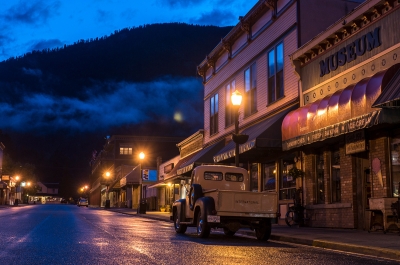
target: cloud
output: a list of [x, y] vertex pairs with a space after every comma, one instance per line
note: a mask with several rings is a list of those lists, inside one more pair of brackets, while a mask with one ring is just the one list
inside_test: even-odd
[[32, 45], [31, 46], [29, 50], [28, 48], [28, 51], [32, 51], [34, 50], [39, 51], [50, 48], [50, 49], [63, 46], [63, 44], [60, 40], [56, 39], [48, 39], [50, 40], [46, 40], [34, 41], [36, 42]]
[[200, 17], [195, 19], [191, 19], [191, 23], [201, 25], [214, 25], [221, 26], [232, 25], [236, 25], [238, 21], [237, 20], [237, 19], [232, 12], [215, 9], [208, 13], [202, 13]]
[[187, 7], [195, 5], [199, 5], [207, 1], [205, 0], [158, 0], [159, 3], [163, 5], [166, 5], [171, 7], [175, 7], [179, 6], [183, 7]]
[[22, 70], [25, 74], [34, 76], [38, 77], [42, 76], [42, 71], [39, 69], [35, 69], [27, 68], [23, 67]]
[[54, 1], [49, 3], [49, 1], [38, 0], [36, 1], [20, 1], [15, 5], [11, 7], [7, 10], [3, 16], [6, 22], [15, 23], [19, 23], [37, 25], [43, 24], [47, 22], [47, 19], [56, 13], [61, 5], [59, 1]]
[[[130, 83], [124, 82], [100, 84], [86, 89], [87, 98], [85, 100], [76, 98], [61, 97], [50, 94], [40, 93], [23, 95], [22, 100], [17, 103], [0, 102], [0, 118], [3, 128], [21, 132], [28, 131], [40, 131], [44, 133], [49, 133], [59, 130], [64, 130], [86, 132], [93, 132], [97, 130], [103, 130], [113, 127], [151, 122], [168, 123], [182, 123], [186, 126], [197, 127], [203, 123], [202, 90], [202, 85], [200, 80], [196, 78], [173, 78], [169, 77], [146, 83]], [[97, 86], [107, 86], [111, 88], [110, 92], [104, 93], [97, 93], [101, 90]], [[25, 69], [24, 71], [35, 73], [34, 69]]]

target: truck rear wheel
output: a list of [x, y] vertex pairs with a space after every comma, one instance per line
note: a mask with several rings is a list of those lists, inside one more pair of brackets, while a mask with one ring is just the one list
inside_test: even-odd
[[256, 238], [259, 240], [266, 241], [270, 238], [272, 226], [270, 220], [263, 220], [259, 222], [259, 227], [255, 229]]
[[202, 217], [202, 215], [201, 211], [198, 212], [197, 223], [197, 233], [198, 237], [202, 238], [206, 238], [209, 236], [211, 228], [210, 227], [207, 223]]
[[178, 211], [174, 211], [174, 226], [176, 233], [183, 234], [186, 232], [187, 228], [187, 226], [185, 225], [180, 224], [180, 218], [177, 212]]

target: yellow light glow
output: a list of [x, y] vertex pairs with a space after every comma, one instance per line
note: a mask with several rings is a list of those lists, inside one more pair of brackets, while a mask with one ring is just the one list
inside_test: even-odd
[[170, 183], [168, 183], [168, 186], [171, 187], [173, 185]]
[[88, 189], [88, 186], [86, 185], [83, 187], [86, 189]]
[[317, 115], [320, 116], [326, 113], [326, 109], [321, 109], [323, 110], [318, 110]]
[[142, 152], [140, 152], [139, 157], [141, 160], [145, 158], [145, 154]]
[[181, 113], [180, 112], [176, 112], [175, 114], [174, 112], [174, 120], [178, 122], [182, 122], [183, 121], [183, 117]]
[[105, 177], [109, 177], [110, 176], [110, 172], [107, 171], [105, 175], [107, 176]]
[[17, 181], [18, 181], [20, 177], [18, 176], [15, 177]]
[[231, 101], [234, 106], [240, 106], [242, 101], [242, 96], [240, 92], [236, 89], [232, 94], [231, 97]]
[[29, 186], [32, 184], [29, 182], [26, 184]]

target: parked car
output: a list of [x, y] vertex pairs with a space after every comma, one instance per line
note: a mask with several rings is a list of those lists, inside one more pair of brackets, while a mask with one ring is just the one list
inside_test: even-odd
[[89, 207], [88, 206], [88, 200], [84, 198], [80, 198], [78, 201], [77, 205], [78, 207], [83, 206]]

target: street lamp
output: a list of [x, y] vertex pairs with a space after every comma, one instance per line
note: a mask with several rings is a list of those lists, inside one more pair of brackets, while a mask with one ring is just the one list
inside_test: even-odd
[[242, 101], [242, 97], [241, 93], [237, 90], [236, 90], [232, 93], [231, 98], [231, 102], [233, 106], [235, 115], [235, 131], [232, 136], [232, 138], [235, 143], [235, 166], [239, 168], [239, 144], [243, 144], [244, 143], [248, 140], [248, 135], [245, 135], [239, 134], [239, 109]]
[[139, 165], [140, 183], [140, 187], [139, 196], [140, 200], [139, 201], [139, 213], [146, 213], [145, 208], [142, 209], [143, 191], [143, 180], [141, 164], [143, 162], [141, 162], [145, 157], [145, 156], [144, 152], [140, 152], [139, 155], [140, 162]]
[[16, 179], [15, 188], [15, 196], [16, 196], [14, 201], [14, 205], [17, 206], [18, 206], [19, 200], [18, 192], [20, 188], [18, 185], [20, 178], [18, 175], [14, 178]]
[[109, 192], [109, 180], [108, 180], [111, 174], [108, 170], [105, 174], [106, 178], [107, 178], [106, 187], [106, 195], [105, 208], [110, 208]]

